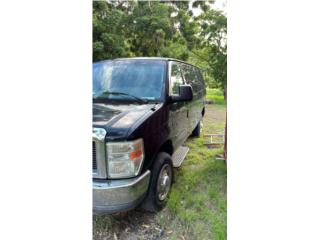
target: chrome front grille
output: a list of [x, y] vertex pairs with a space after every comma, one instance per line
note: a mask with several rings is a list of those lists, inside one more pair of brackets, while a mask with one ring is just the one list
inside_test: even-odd
[[101, 128], [93, 128], [93, 136], [92, 143], [93, 141], [92, 150], [93, 153], [92, 158], [92, 172], [93, 178], [106, 179], [107, 177], [106, 161], [105, 146], [105, 139], [106, 133], [105, 129]]
[[93, 143], [92, 148], [92, 155], [93, 153], [92, 158], [92, 169], [95, 173], [97, 170], [97, 166], [96, 151], [96, 146], [95, 141], [91, 142]]

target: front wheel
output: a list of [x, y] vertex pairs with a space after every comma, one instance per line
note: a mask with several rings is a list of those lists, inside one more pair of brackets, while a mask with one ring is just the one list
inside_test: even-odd
[[142, 208], [148, 211], [152, 212], [156, 212], [161, 210], [166, 204], [173, 180], [173, 168], [172, 161], [170, 155], [164, 152], [160, 152], [157, 156], [154, 164], [152, 168], [151, 178], [148, 193], [145, 200], [142, 204]]

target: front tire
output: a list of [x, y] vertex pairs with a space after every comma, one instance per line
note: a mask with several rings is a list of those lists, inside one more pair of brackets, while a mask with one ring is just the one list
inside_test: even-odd
[[151, 212], [156, 212], [161, 210], [166, 204], [169, 195], [173, 180], [173, 166], [170, 154], [164, 152], [160, 152], [157, 156], [151, 171], [151, 178], [148, 192], [146, 197], [144, 201], [141, 206], [144, 209]]

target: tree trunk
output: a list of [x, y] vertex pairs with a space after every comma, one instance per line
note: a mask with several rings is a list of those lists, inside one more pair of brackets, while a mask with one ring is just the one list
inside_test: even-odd
[[227, 117], [226, 119], [225, 130], [225, 134], [224, 149], [224, 158], [227, 163]]

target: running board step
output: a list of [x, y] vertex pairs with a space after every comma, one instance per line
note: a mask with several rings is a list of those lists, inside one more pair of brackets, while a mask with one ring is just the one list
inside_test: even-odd
[[172, 156], [173, 166], [177, 168], [181, 166], [182, 162], [184, 161], [187, 154], [189, 150], [189, 148], [184, 146], [179, 147], [177, 150], [176, 150]]

